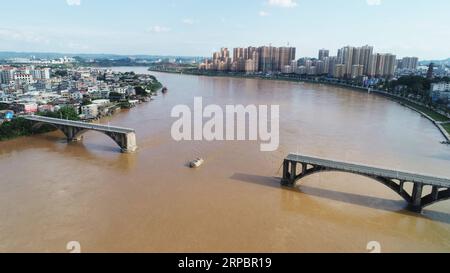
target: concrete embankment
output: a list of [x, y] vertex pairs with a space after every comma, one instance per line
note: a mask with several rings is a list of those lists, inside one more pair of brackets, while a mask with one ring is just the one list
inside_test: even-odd
[[401, 101], [401, 98], [396, 97], [396, 96], [383, 91], [375, 90], [371, 91], [376, 94], [384, 96], [389, 98], [401, 104], [401, 105], [410, 109], [417, 112], [432, 122], [440, 131], [448, 143], [449, 141], [450, 143], [450, 135], [447, 131], [441, 124], [441, 122], [436, 121], [436, 120], [427, 114], [412, 106], [405, 103]]

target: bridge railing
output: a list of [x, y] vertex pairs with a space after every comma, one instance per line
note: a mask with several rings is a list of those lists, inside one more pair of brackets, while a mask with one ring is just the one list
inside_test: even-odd
[[98, 130], [112, 132], [129, 133], [133, 133], [136, 131], [133, 129], [115, 126], [111, 126], [98, 124], [87, 123], [85, 122], [68, 120], [52, 118], [48, 117], [36, 116], [26, 116], [25, 118], [29, 120], [34, 121], [50, 123], [62, 125], [74, 126], [93, 130]]

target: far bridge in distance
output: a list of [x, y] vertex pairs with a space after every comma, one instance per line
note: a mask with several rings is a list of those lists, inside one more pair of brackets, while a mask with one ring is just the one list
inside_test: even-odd
[[75, 121], [38, 116], [32, 115], [34, 116], [25, 116], [24, 119], [34, 122], [33, 128], [37, 128], [45, 124], [53, 126], [63, 132], [69, 142], [81, 141], [83, 134], [89, 131], [96, 131], [104, 134], [111, 138], [121, 149], [123, 153], [131, 153], [137, 151], [136, 135], [134, 129], [124, 128], [115, 126], [111, 126]]
[[[420, 213], [426, 207], [438, 202], [450, 199], [450, 179], [446, 178], [416, 173], [410, 173], [402, 171], [393, 170], [370, 166], [347, 162], [343, 162], [326, 159], [295, 154], [290, 154], [285, 159], [283, 165], [283, 177], [281, 183], [283, 186], [294, 187], [297, 181], [314, 174], [322, 172], [345, 172], [368, 177], [373, 179], [387, 186], [398, 194], [408, 202], [410, 210]], [[412, 183], [414, 188], [411, 195], [405, 189], [405, 183]], [[423, 192], [425, 187], [431, 187], [431, 193], [424, 196]]]

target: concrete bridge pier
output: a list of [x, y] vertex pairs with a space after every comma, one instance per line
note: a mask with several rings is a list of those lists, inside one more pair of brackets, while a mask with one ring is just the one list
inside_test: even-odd
[[65, 134], [66, 137], [68, 142], [78, 142], [82, 140], [83, 138], [82, 134], [80, 134], [80, 132], [84, 131], [80, 129], [75, 127], [61, 126], [59, 126], [61, 131]]
[[422, 204], [423, 185], [418, 183], [414, 183], [413, 192], [411, 197], [411, 201], [409, 204], [410, 209], [415, 212], [420, 213], [421, 213], [423, 209]]
[[132, 153], [136, 151], [137, 150], [136, 137], [135, 133], [128, 133], [126, 134], [122, 134], [116, 137], [120, 138], [116, 141], [119, 145], [120, 146], [123, 153]]

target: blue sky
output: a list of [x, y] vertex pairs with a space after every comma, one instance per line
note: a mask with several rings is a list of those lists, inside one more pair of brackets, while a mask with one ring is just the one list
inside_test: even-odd
[[270, 44], [281, 46], [289, 44], [298, 48], [298, 56], [316, 56], [319, 48], [329, 48], [334, 55], [338, 48], [347, 45], [374, 45], [376, 52], [391, 52], [400, 56], [417, 56], [423, 59], [440, 59], [450, 57], [450, 1], [446, 0], [17, 0], [3, 2], [0, 20], [0, 51], [30, 51], [84, 53], [148, 54], [206, 56], [223, 46], [231, 47]]

